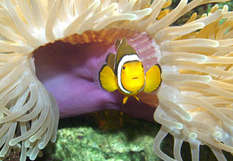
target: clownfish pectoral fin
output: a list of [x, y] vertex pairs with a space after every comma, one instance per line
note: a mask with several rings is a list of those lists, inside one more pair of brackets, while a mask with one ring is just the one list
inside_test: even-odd
[[145, 83], [144, 92], [149, 93], [150, 93], [156, 90], [160, 85], [162, 80], [161, 77], [161, 69], [159, 65], [157, 64], [158, 65], [153, 65], [146, 73], [146, 79]]
[[117, 79], [113, 71], [108, 65], [104, 65], [100, 71], [99, 74], [99, 80], [102, 87], [104, 89], [110, 92], [112, 92], [118, 89], [117, 80]]
[[114, 70], [115, 56], [115, 54], [111, 53], [107, 56], [107, 57], [106, 61], [108, 66], [113, 70]]
[[129, 97], [127, 96], [126, 95], [123, 99], [123, 104], [127, 104], [126, 103]]

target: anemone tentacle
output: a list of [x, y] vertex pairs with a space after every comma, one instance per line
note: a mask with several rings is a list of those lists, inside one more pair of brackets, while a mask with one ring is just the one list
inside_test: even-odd
[[[233, 44], [231, 33], [233, 29], [231, 23], [232, 16], [227, 11], [227, 7], [224, 7], [221, 11], [215, 6], [211, 13], [207, 16], [187, 23], [183, 26], [185, 31], [185, 26], [194, 22], [208, 22], [202, 30], [198, 31], [188, 33], [171, 41], [161, 42], [162, 55], [160, 62], [163, 68], [163, 76], [164, 84], [161, 88], [158, 94], [160, 105], [157, 109], [154, 116], [155, 120], [162, 124], [161, 131], [167, 131], [175, 137], [174, 149], [181, 149], [181, 141], [177, 142], [176, 138], [181, 138], [191, 144], [192, 160], [199, 160], [199, 146], [205, 144], [210, 147], [218, 160], [227, 160], [221, 150], [224, 150], [233, 153], [232, 131], [233, 119], [231, 114], [232, 108], [232, 71], [230, 70], [232, 65], [232, 55], [231, 51]], [[178, 151], [174, 150], [174, 157], [178, 160], [182, 160]], [[221, 25], [220, 21], [223, 17], [228, 18]], [[159, 143], [164, 138], [157, 138], [155, 144]], [[163, 153], [157, 153], [166, 160]], [[166, 96], [173, 94], [173, 97]]]
[[[17, 144], [22, 141], [21, 146], [22, 149], [21, 154], [21, 160], [25, 160], [27, 155], [34, 160], [40, 149], [47, 145], [48, 140], [56, 141], [56, 131], [58, 124], [58, 113], [56, 103], [52, 100], [50, 95], [36, 77], [34, 67], [33, 59], [28, 57], [27, 55], [22, 56], [22, 54], [0, 54], [1, 64], [1, 80], [0, 87], [1, 93], [0, 97], [1, 103], [1, 117], [0, 121], [1, 127], [1, 138], [0, 140], [2, 148], [0, 152], [0, 156], [3, 157], [7, 154], [9, 149]], [[20, 130], [16, 133], [16, 126], [20, 126]], [[33, 149], [31, 153], [27, 153], [29, 149]], [[47, 138], [41, 140], [39, 138]], [[19, 133], [16, 135], [14, 134]]]

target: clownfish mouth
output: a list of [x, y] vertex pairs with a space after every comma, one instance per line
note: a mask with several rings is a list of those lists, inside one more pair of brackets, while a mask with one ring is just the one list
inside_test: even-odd
[[132, 77], [133, 81], [134, 80], [138, 79], [138, 77]]

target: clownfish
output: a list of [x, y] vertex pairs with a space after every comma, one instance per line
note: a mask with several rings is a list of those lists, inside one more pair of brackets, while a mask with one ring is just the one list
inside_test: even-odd
[[123, 104], [125, 104], [130, 96], [132, 96], [138, 101], [140, 101], [137, 95], [138, 93], [143, 92], [150, 93], [158, 89], [162, 81], [161, 76], [161, 67], [157, 64], [153, 65], [145, 74], [143, 64], [135, 50], [128, 44], [126, 39], [116, 41], [115, 45], [117, 53], [116, 55], [112, 53], [108, 54], [105, 65], [103, 65], [99, 73], [99, 81], [102, 88], [107, 91], [112, 92], [117, 90], [124, 95]]

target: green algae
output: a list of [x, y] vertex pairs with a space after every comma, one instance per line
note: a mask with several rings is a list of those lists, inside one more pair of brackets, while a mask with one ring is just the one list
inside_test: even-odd
[[[57, 143], [52, 147], [56, 150], [51, 154], [48, 155], [52, 156], [52, 161], [117, 161], [159, 161], [159, 158], [154, 154], [153, 147], [153, 142], [155, 135], [158, 131], [160, 125], [141, 120], [137, 120], [130, 118], [124, 118], [124, 123], [121, 127], [116, 129], [112, 128], [107, 129], [107, 128], [98, 127], [98, 122], [95, 122], [96, 118], [92, 116], [86, 116], [79, 118], [73, 118], [69, 120], [63, 120], [61, 123], [63, 127], [58, 131], [58, 138]], [[114, 120], [120, 124], [120, 118]], [[83, 120], [88, 120], [88, 122], [84, 123]]]
[[[159, 124], [142, 120], [132, 118], [126, 115], [121, 116], [120, 112], [114, 111], [106, 111], [93, 114], [91, 114], [61, 120], [59, 125], [58, 136], [56, 144], [50, 144], [43, 152], [43, 157], [36, 160], [38, 161], [162, 161], [154, 153], [154, 138], [160, 128]], [[217, 161], [214, 155], [207, 146], [200, 146], [200, 161]], [[172, 156], [173, 150], [173, 137], [169, 134], [163, 142], [161, 146], [162, 150], [168, 155]], [[188, 143], [183, 143], [182, 152], [183, 161], [190, 161], [191, 159], [190, 147]], [[229, 161], [233, 160], [233, 156], [229, 153], [225, 153], [227, 160]]]

